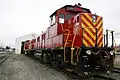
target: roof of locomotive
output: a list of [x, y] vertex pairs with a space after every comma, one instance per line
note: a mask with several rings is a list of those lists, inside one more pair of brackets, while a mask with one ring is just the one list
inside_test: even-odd
[[49, 16], [51, 17], [55, 14], [56, 14], [57, 11], [61, 9], [69, 7], [73, 7], [85, 9], [90, 11], [91, 12], [89, 9], [81, 7], [77, 5], [72, 6], [74, 5], [66, 5], [58, 9], [53, 13]]

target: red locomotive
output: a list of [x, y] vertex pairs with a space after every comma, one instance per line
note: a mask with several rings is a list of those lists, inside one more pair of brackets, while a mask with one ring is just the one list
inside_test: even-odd
[[[113, 67], [114, 56], [113, 39], [113, 31], [111, 31], [112, 39], [112, 44], [109, 48], [108, 45], [108, 30], [106, 30], [106, 35], [103, 34], [103, 19], [101, 16], [94, 14], [92, 14], [90, 10], [86, 8], [81, 7], [81, 5], [80, 4], [76, 5], [78, 4], [74, 5], [66, 5], [55, 11], [50, 17], [51, 22], [50, 25], [45, 32], [42, 33], [37, 39], [29, 40], [25, 41], [23, 45], [24, 45], [24, 51], [26, 54], [30, 54], [39, 57], [39, 59], [43, 62], [50, 63], [58, 67], [63, 67], [68, 70], [68, 69], [80, 75], [87, 75], [96, 73], [100, 72], [105, 73], [103, 72], [109, 73], [110, 71]], [[103, 40], [104, 38], [104, 42]]]

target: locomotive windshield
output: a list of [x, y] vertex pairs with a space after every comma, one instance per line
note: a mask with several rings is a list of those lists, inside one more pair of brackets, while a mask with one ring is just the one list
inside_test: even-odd
[[74, 14], [66, 14], [66, 20], [69, 20], [73, 15]]
[[80, 7], [76, 9], [77, 8], [71, 7], [69, 7], [65, 10], [67, 10], [67, 13], [65, 17], [65, 20], [69, 20], [72, 16], [77, 15], [79, 13], [90, 13], [92, 12], [88, 9], [84, 8], [80, 8]]

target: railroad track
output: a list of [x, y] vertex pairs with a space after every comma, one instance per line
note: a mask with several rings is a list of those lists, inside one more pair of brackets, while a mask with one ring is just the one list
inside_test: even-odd
[[66, 70], [62, 70], [63, 73], [67, 75], [70, 79], [67, 80], [120, 80], [120, 68], [114, 68], [112, 72], [108, 75], [107, 74], [103, 75], [91, 75], [85, 78], [76, 74], [76, 73]]
[[116, 68], [116, 66], [113, 71], [115, 73], [119, 73], [120, 75], [120, 68]]
[[[68, 80], [120, 80], [120, 68], [114, 68], [112, 72], [111, 71], [110, 75], [92, 75], [86, 78], [82, 77], [71, 71], [64, 69], [57, 68], [53, 68], [53, 66], [49, 64], [42, 63], [40, 64], [47, 65], [47, 67], [55, 69], [58, 71], [62, 72], [64, 74], [68, 77]], [[35, 57], [31, 57], [29, 56], [27, 57], [34, 58], [34, 60], [39, 61], [39, 59]]]
[[[105, 79], [106, 80], [120, 80], [120, 68], [114, 68], [110, 74], [111, 75], [97, 75], [93, 76], [94, 78], [99, 78], [103, 80]], [[94, 79], [96, 80], [98, 79]]]
[[102, 75], [94, 75], [92, 80], [117, 80], [113, 78], [108, 76]]
[[111, 77], [102, 75], [93, 75], [86, 77], [84, 77], [80, 76], [73, 72], [68, 71], [64, 70], [66, 71], [61, 71], [69, 77], [69, 79], [67, 80], [120, 80], [120, 79], [115, 79]]
[[108, 75], [107, 74], [103, 75], [92, 75], [86, 78], [80, 76], [73, 72], [65, 70], [61, 71], [64, 73], [71, 79], [69, 80], [120, 80], [120, 68], [114, 68], [112, 72]]
[[0, 64], [4, 62], [10, 55], [11, 54], [4, 53], [6, 54], [1, 54], [0, 57]]

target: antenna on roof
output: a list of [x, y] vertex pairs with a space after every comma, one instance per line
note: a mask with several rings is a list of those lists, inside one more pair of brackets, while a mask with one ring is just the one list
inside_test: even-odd
[[77, 6], [77, 4], [73, 5], [76, 6]]
[[79, 2], [78, 5], [78, 6], [82, 6]]
[[83, 6], [79, 3], [74, 5], [74, 6], [81, 7], [79, 6]]

